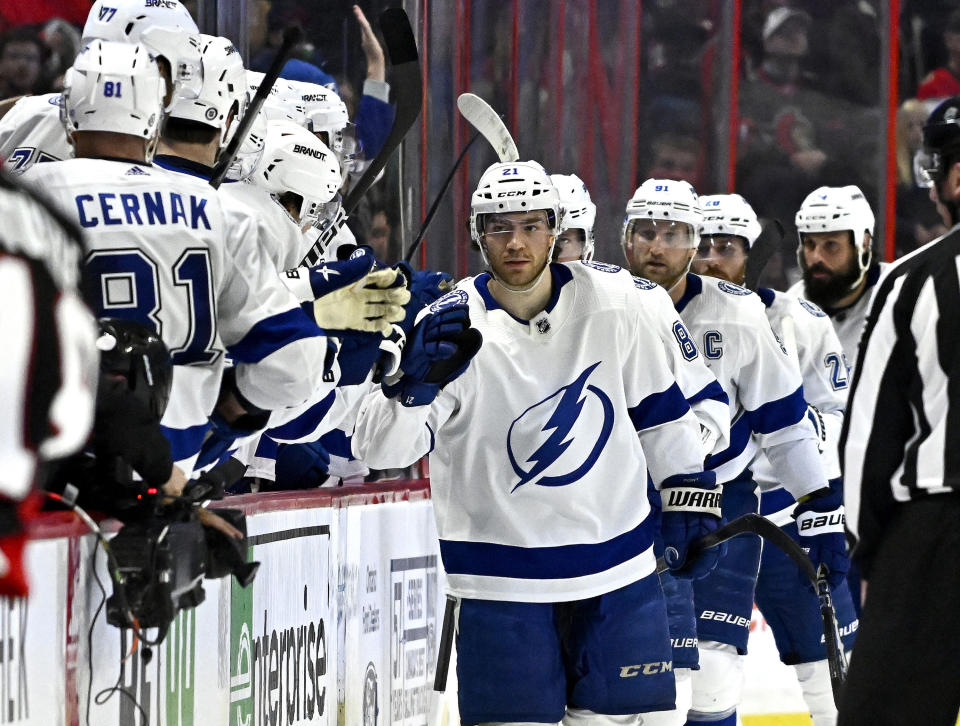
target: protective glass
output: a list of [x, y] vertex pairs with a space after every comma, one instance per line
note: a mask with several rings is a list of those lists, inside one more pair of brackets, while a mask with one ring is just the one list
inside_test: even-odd
[[638, 218], [629, 220], [625, 232], [625, 241], [637, 247], [650, 247], [656, 244], [671, 248], [686, 249], [694, 248], [696, 244], [696, 237], [694, 227], [687, 223], [661, 219]]
[[941, 172], [941, 155], [937, 152], [931, 152], [921, 148], [915, 154], [913, 160], [914, 176], [918, 187], [925, 188], [932, 188], [935, 184], [935, 180]]

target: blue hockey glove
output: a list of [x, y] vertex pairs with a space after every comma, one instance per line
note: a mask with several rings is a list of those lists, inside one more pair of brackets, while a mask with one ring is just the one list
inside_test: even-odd
[[[828, 582], [831, 588], [836, 588], [841, 584], [850, 568], [850, 560], [845, 537], [845, 516], [842, 500], [842, 489], [837, 486], [830, 489], [822, 489], [801, 500], [796, 507], [793, 514], [799, 534], [798, 542], [808, 554], [815, 568], [824, 562], [829, 569]], [[812, 585], [802, 573], [801, 578], [807, 587], [813, 589]]]
[[349, 259], [340, 261], [324, 262], [309, 268], [309, 280], [312, 292], [315, 299], [358, 281], [373, 270], [376, 261], [372, 253], [361, 252], [362, 248], [358, 248], [357, 254]]
[[444, 385], [454, 380], [464, 372], [482, 344], [482, 335], [475, 329], [470, 327], [468, 308], [465, 304], [454, 304], [427, 315], [414, 328], [403, 350], [399, 375], [385, 381], [382, 388], [384, 394], [391, 398], [397, 396], [403, 406], [419, 406], [431, 403]]
[[714, 472], [703, 472], [698, 474], [678, 475], [670, 477], [661, 484], [660, 494], [662, 502], [661, 535], [664, 545], [664, 559], [674, 576], [685, 579], [700, 579], [713, 570], [726, 548], [725, 544], [704, 550], [688, 561], [688, 557], [691, 543], [717, 529], [722, 523], [721, 503], [723, 491], [716, 485]]
[[270, 412], [256, 407], [242, 396], [236, 384], [236, 368], [227, 366], [223, 374], [218, 401], [222, 401], [227, 394], [231, 394], [247, 412], [230, 423], [215, 409], [208, 419], [210, 428], [203, 441], [199, 455], [194, 467], [200, 469], [218, 461], [231, 450], [235, 441], [264, 429], [268, 423]]

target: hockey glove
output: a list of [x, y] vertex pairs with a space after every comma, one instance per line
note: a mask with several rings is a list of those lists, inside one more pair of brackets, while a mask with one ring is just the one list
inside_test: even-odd
[[[838, 486], [831, 489], [822, 489], [801, 499], [793, 513], [799, 535], [799, 543], [808, 554], [815, 568], [824, 562], [829, 570], [828, 581], [831, 588], [836, 588], [841, 584], [850, 568], [850, 561], [845, 539], [845, 515], [842, 500], [842, 492]], [[811, 590], [813, 586], [801, 572], [802, 581]]]
[[410, 293], [404, 285], [396, 286], [399, 272], [393, 269], [381, 269], [369, 273], [356, 282], [329, 292], [313, 302], [312, 309], [314, 319], [318, 326], [328, 331], [347, 330], [376, 333], [386, 336], [392, 333], [392, 323], [402, 321], [405, 316], [404, 306], [410, 301]]
[[[218, 408], [209, 416], [208, 421], [211, 427], [204, 439], [194, 468], [199, 469], [219, 461], [233, 446], [236, 441], [264, 429], [269, 421], [270, 412], [257, 408], [243, 397], [236, 385], [236, 368], [228, 367], [224, 372], [221, 382], [221, 389], [218, 398]], [[220, 404], [228, 395], [232, 396], [246, 412], [230, 422], [218, 411]]]
[[726, 548], [725, 544], [694, 553], [690, 552], [691, 543], [718, 528], [722, 522], [721, 504], [722, 496], [721, 488], [716, 485], [714, 472], [703, 472], [698, 474], [676, 475], [668, 478], [662, 483], [660, 492], [662, 504], [661, 535], [664, 545], [664, 560], [674, 576], [685, 579], [700, 579], [713, 570]]
[[463, 304], [458, 304], [427, 315], [414, 328], [403, 351], [400, 370], [396, 376], [385, 380], [382, 389], [383, 393], [389, 397], [398, 397], [403, 406], [427, 405], [434, 400], [442, 387], [462, 374], [481, 347], [482, 337], [477, 329], [471, 328], [467, 306]]

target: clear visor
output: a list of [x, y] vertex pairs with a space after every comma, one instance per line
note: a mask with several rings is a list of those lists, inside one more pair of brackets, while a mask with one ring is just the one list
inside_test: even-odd
[[932, 188], [935, 184], [935, 179], [940, 172], [941, 162], [940, 154], [936, 152], [930, 152], [922, 148], [915, 153], [913, 160], [914, 175], [917, 186], [924, 188]]
[[687, 223], [669, 220], [642, 218], [636, 218], [628, 221], [624, 234], [624, 242], [636, 246], [652, 246], [656, 245], [674, 248], [691, 249], [697, 247], [697, 241], [694, 227]]
[[746, 241], [744, 238], [732, 235], [722, 234], [718, 235], [702, 235], [697, 248], [697, 257], [706, 259], [714, 255], [723, 258], [733, 257], [740, 253], [745, 253]]
[[327, 202], [319, 202], [304, 198], [301, 210], [301, 223], [308, 223], [313, 226], [319, 228], [325, 228], [331, 225], [335, 221], [342, 206], [342, 197], [338, 193], [333, 199]]

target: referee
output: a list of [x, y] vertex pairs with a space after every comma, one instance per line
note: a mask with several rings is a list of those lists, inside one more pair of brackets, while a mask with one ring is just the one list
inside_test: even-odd
[[932, 113], [923, 128], [923, 168], [931, 187], [931, 196], [950, 231], [937, 240], [892, 264], [878, 285], [865, 326], [841, 441], [849, 528], [859, 537], [853, 556], [860, 563], [867, 588], [859, 634], [839, 712], [838, 726], [922, 724], [929, 726], [954, 726], [960, 705], [960, 407], [960, 227], [960, 96], [943, 101]]

